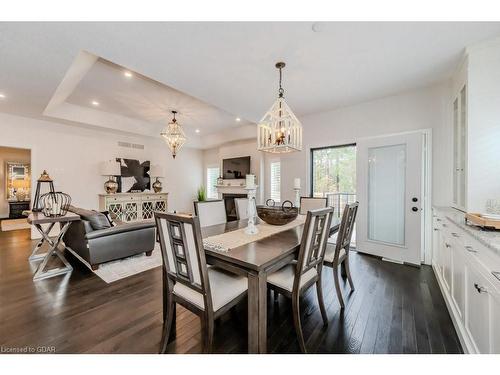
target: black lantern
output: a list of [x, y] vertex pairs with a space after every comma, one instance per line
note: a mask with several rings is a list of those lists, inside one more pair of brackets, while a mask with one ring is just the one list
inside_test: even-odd
[[35, 212], [41, 212], [43, 207], [41, 207], [40, 196], [41, 185], [45, 183], [49, 185], [49, 189], [51, 193], [55, 193], [53, 182], [46, 170], [45, 169], [37, 181], [36, 193], [35, 194], [34, 202], [32, 206], [32, 211]]
[[40, 197], [39, 201], [42, 207], [42, 211], [45, 216], [50, 217], [54, 217], [65, 216], [68, 210], [71, 203], [71, 197], [67, 194], [60, 192], [52, 192], [44, 194]]

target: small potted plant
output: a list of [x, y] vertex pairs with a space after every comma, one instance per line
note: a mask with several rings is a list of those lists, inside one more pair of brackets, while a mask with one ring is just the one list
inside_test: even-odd
[[197, 200], [200, 202], [206, 201], [206, 193], [205, 188], [204, 186], [200, 186], [197, 191]]

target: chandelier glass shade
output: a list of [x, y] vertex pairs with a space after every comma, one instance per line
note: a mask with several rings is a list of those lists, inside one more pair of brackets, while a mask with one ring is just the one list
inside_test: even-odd
[[302, 125], [286, 102], [283, 95], [284, 91], [281, 85], [282, 76], [281, 71], [285, 64], [280, 62], [275, 65], [280, 70], [280, 76], [279, 95], [275, 102], [258, 124], [258, 132], [257, 136], [258, 150], [273, 153], [287, 153], [302, 150]]
[[160, 133], [164, 139], [172, 153], [174, 160], [177, 154], [184, 144], [186, 140], [185, 134], [180, 124], [177, 123], [175, 116], [177, 112], [172, 110], [173, 115], [173, 119], [167, 126], [164, 131]]

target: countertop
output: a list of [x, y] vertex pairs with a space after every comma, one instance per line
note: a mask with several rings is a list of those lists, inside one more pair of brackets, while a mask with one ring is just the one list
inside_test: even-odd
[[465, 213], [456, 209], [449, 207], [439, 207], [440, 206], [433, 208], [440, 212], [445, 216], [445, 217], [455, 224], [485, 246], [497, 253], [500, 257], [500, 231], [490, 230], [485, 230], [479, 227], [471, 225], [465, 223]]

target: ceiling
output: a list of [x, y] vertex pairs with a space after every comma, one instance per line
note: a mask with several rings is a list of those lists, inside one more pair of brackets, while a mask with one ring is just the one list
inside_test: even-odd
[[[0, 111], [38, 118], [48, 117], [64, 123], [158, 136], [158, 129], [170, 119], [169, 109], [177, 109], [192, 141], [191, 146], [205, 148], [217, 143], [217, 134], [224, 134], [226, 141], [231, 128], [240, 137], [255, 132], [253, 126], [267, 110], [277, 94], [277, 72], [273, 65], [278, 61], [285, 61], [284, 79], [285, 97], [298, 116], [354, 104], [441, 82], [449, 78], [456, 67], [465, 46], [500, 35], [500, 23], [443, 22], [439, 23], [360, 23], [348, 22], [316, 23], [314, 32], [312, 22], [289, 22], [195, 23], [191, 22], [139, 23], [110, 23], [0, 23], [0, 91], [7, 96], [0, 101]], [[124, 77], [123, 70], [133, 71], [132, 80]], [[92, 106], [91, 100], [98, 100], [99, 106]], [[194, 135], [194, 129], [200, 129], [200, 135]], [[235, 122], [236, 116], [244, 120], [240, 123]]]

